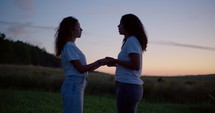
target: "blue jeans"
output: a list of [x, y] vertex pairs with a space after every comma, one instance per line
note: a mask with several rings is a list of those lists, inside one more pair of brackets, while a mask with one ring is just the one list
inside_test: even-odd
[[64, 81], [61, 87], [61, 94], [63, 102], [63, 113], [83, 113], [83, 105], [84, 95], [84, 91], [86, 84], [86, 77], [80, 76], [67, 76]]
[[142, 98], [143, 94], [143, 86], [141, 85], [125, 83], [119, 82], [117, 80], [116, 85], [116, 97], [117, 109], [118, 113], [136, 113], [137, 107], [139, 102]]

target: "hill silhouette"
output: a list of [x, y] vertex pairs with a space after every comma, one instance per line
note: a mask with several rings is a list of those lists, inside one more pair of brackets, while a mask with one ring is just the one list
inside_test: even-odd
[[53, 55], [49, 53], [46, 52], [45, 49], [42, 49], [37, 46], [32, 45], [25, 42], [19, 41], [14, 41], [7, 39], [5, 34], [1, 33], [0, 34], [0, 54], [1, 52], [0, 59], [0, 64], [11, 64], [28, 65], [42, 66], [49, 67], [60, 67], [60, 59], [58, 59]]

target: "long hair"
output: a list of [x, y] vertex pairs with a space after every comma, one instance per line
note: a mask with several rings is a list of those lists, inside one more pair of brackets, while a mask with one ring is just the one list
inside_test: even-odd
[[[121, 18], [120, 23], [125, 27], [123, 28], [127, 31], [130, 36], [132, 36], [132, 35], [136, 37], [141, 45], [143, 51], [146, 51], [148, 41], [147, 36], [144, 29], [142, 22], [140, 20], [136, 15], [132, 14], [125, 14], [127, 15], [123, 15]], [[126, 36], [123, 40], [123, 45], [121, 46], [123, 46], [127, 39]]]
[[72, 36], [73, 34], [72, 35], [72, 30], [75, 29], [76, 26], [78, 22], [79, 21], [75, 18], [70, 16], [65, 18], [64, 18], [59, 25], [57, 29], [57, 31], [55, 35], [55, 52], [57, 57], [59, 57], [64, 46], [68, 40], [68, 38]]

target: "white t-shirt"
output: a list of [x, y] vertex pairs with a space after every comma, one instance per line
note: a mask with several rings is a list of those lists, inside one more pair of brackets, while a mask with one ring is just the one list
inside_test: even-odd
[[121, 50], [121, 51], [118, 55], [118, 59], [124, 61], [130, 61], [129, 54], [132, 53], [138, 53], [140, 57], [140, 69], [138, 70], [132, 70], [124, 67], [118, 64], [117, 63], [116, 70], [116, 81], [122, 82], [125, 83], [137, 84], [142, 85], [143, 83], [144, 82], [140, 79], [142, 68], [142, 48], [138, 40], [135, 36], [130, 36], [125, 43]]
[[87, 72], [83, 73], [81, 73], [69, 62], [72, 60], [80, 60], [80, 62], [84, 65], [86, 65], [86, 60], [85, 56], [78, 48], [75, 44], [76, 43], [71, 42], [67, 42], [62, 50], [61, 55], [61, 59], [62, 65], [65, 75], [72, 75], [83, 76], [87, 76], [88, 74]]

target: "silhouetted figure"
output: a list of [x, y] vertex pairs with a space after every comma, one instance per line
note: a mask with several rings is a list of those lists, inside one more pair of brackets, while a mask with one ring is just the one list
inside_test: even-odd
[[106, 57], [109, 61], [107, 65], [110, 66], [116, 66], [116, 90], [117, 112], [119, 113], [136, 113], [137, 107], [139, 102], [142, 98], [143, 92], [143, 85], [142, 87], [143, 82], [140, 78], [142, 69], [142, 54], [144, 50], [145, 52], [147, 45], [147, 37], [145, 33], [144, 28], [139, 18], [136, 16], [132, 14], [127, 14], [123, 16], [122, 17], [118, 26], [119, 32], [119, 34], [124, 35], [124, 37], [122, 47], [117, 59], [112, 58], [110, 57]]
[[92, 71], [100, 66], [104, 65], [104, 64], [106, 60], [104, 59], [98, 60], [90, 64], [87, 64], [86, 61], [85, 56], [80, 49], [76, 46], [75, 41], [76, 39], [81, 37], [82, 29], [79, 24], [78, 20], [73, 17], [67, 17], [62, 20], [62, 21], [59, 26], [55, 36], [55, 44], [56, 56], [60, 57], [61, 55], [61, 60], [63, 69], [66, 76], [61, 88], [61, 93], [63, 101], [63, 112], [66, 113], [83, 113], [83, 105], [84, 91], [86, 83], [86, 78], [88, 74], [88, 71]]

